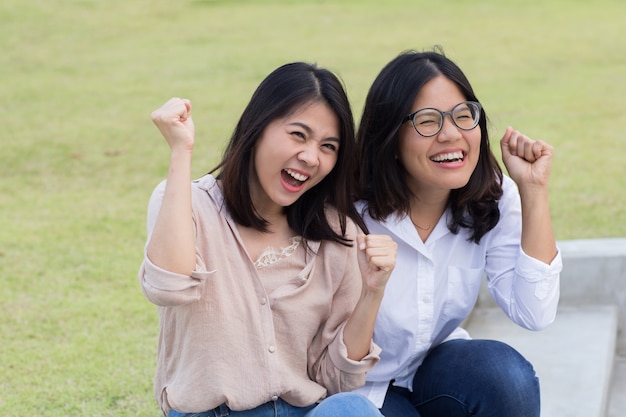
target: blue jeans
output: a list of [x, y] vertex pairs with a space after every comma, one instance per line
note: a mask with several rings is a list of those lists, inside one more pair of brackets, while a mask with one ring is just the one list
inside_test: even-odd
[[223, 417], [227, 416], [234, 417], [382, 417], [379, 411], [374, 404], [361, 395], [354, 393], [340, 393], [331, 396], [325, 399], [321, 402], [307, 407], [296, 407], [289, 404], [280, 399], [276, 401], [269, 402], [251, 410], [237, 411], [230, 410], [226, 405], [222, 405], [213, 410], [197, 413], [182, 413], [172, 409], [166, 417]]
[[418, 369], [413, 379], [413, 393], [404, 388], [390, 386], [381, 411], [385, 417], [501, 417], [538, 417], [540, 413], [540, 395], [539, 382], [532, 365], [510, 346], [501, 342], [488, 340], [453, 340], [441, 344], [432, 350]]

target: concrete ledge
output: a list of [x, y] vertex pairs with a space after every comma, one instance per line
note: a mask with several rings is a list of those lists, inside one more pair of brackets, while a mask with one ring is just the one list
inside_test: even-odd
[[556, 242], [565, 256], [575, 258], [585, 257], [590, 258], [594, 257], [605, 258], [613, 258], [617, 257], [626, 258], [626, 238], [600, 238], [596, 239], [563, 240]]
[[500, 340], [513, 346], [533, 364], [540, 380], [542, 396], [542, 417], [605, 417], [615, 350], [617, 319], [617, 308], [613, 306], [601, 306], [567, 307], [561, 308], [554, 323], [545, 330], [538, 332], [532, 332], [515, 325], [499, 308], [479, 309], [474, 311], [466, 327], [473, 338], [492, 339]]
[[626, 356], [626, 238], [610, 238], [606, 239], [594, 239], [563, 241], [557, 242], [562, 252], [564, 264], [561, 286], [561, 305], [600, 304], [610, 304], [617, 305], [619, 309], [618, 354]]
[[626, 358], [622, 357], [617, 357], [613, 371], [611, 388], [608, 411], [607, 417], [623, 417], [626, 409]]
[[[560, 307], [591, 305], [613, 305], [618, 307], [618, 315], [619, 319], [618, 330], [617, 351], [619, 355], [626, 356], [626, 238], [608, 238], [600, 239], [565, 240], [557, 242], [562, 254], [564, 265], [561, 277], [561, 287]], [[478, 306], [491, 308], [496, 306], [484, 284], [479, 297]]]

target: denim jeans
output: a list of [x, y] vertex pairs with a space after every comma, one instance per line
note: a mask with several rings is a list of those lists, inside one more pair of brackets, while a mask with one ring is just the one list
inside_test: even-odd
[[404, 388], [390, 386], [381, 411], [385, 417], [529, 417], [538, 417], [540, 413], [540, 395], [539, 382], [532, 365], [510, 346], [501, 342], [488, 340], [469, 340], [459, 339], [443, 343], [432, 350], [418, 369], [414, 377], [412, 392]]
[[296, 407], [288, 404], [280, 399], [276, 401], [269, 402], [251, 410], [237, 411], [230, 410], [227, 406], [223, 405], [215, 409], [199, 413], [182, 413], [172, 409], [166, 417], [223, 417], [227, 416], [234, 417], [382, 417], [375, 405], [361, 395], [353, 393], [340, 393], [331, 396], [325, 399], [320, 403], [305, 407]]

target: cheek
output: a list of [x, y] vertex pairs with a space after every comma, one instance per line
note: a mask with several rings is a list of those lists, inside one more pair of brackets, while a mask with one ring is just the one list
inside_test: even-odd
[[329, 174], [333, 169], [337, 163], [338, 158], [338, 154], [326, 154], [328, 155], [324, 155], [320, 156], [320, 173], [325, 176]]
[[476, 134], [471, 136], [467, 139], [470, 144], [471, 150], [471, 155], [473, 155], [475, 160], [477, 161], [481, 150], [481, 135], [479, 130], [477, 130]]
[[399, 132], [398, 141], [398, 157], [402, 159], [405, 155], [410, 157], [410, 159], [417, 159], [425, 156], [428, 152], [432, 143], [432, 138], [426, 139], [418, 135], [410, 124], [409, 122], [403, 131]]
[[416, 140], [411, 140], [407, 141], [401, 141], [399, 144], [399, 149], [397, 159], [407, 170], [414, 166], [416, 167], [421, 164], [430, 162], [427, 157], [428, 151], [428, 146], [423, 142]]

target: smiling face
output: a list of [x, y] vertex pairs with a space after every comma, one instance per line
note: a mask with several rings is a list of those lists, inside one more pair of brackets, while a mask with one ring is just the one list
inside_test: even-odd
[[[418, 134], [410, 122], [404, 123], [399, 132], [399, 158], [405, 170], [405, 179], [412, 192], [419, 198], [424, 198], [433, 193], [437, 195], [449, 194], [450, 190], [460, 188], [466, 185], [476, 166], [479, 158], [481, 137], [481, 131], [478, 126], [471, 130], [462, 130], [455, 126], [449, 115], [445, 116], [441, 131], [432, 137], [424, 137]], [[467, 100], [455, 83], [443, 76], [438, 76], [426, 82], [414, 100], [411, 112], [428, 107], [446, 111], [450, 110], [459, 103]]]
[[292, 204], [301, 196], [320, 182], [331, 172], [336, 163], [340, 144], [339, 121], [336, 115], [326, 103], [316, 101], [305, 104], [294, 112], [282, 118], [276, 119], [265, 128], [255, 147], [254, 156], [254, 169], [250, 179], [254, 207], [260, 214], [282, 212], [283, 208]]

